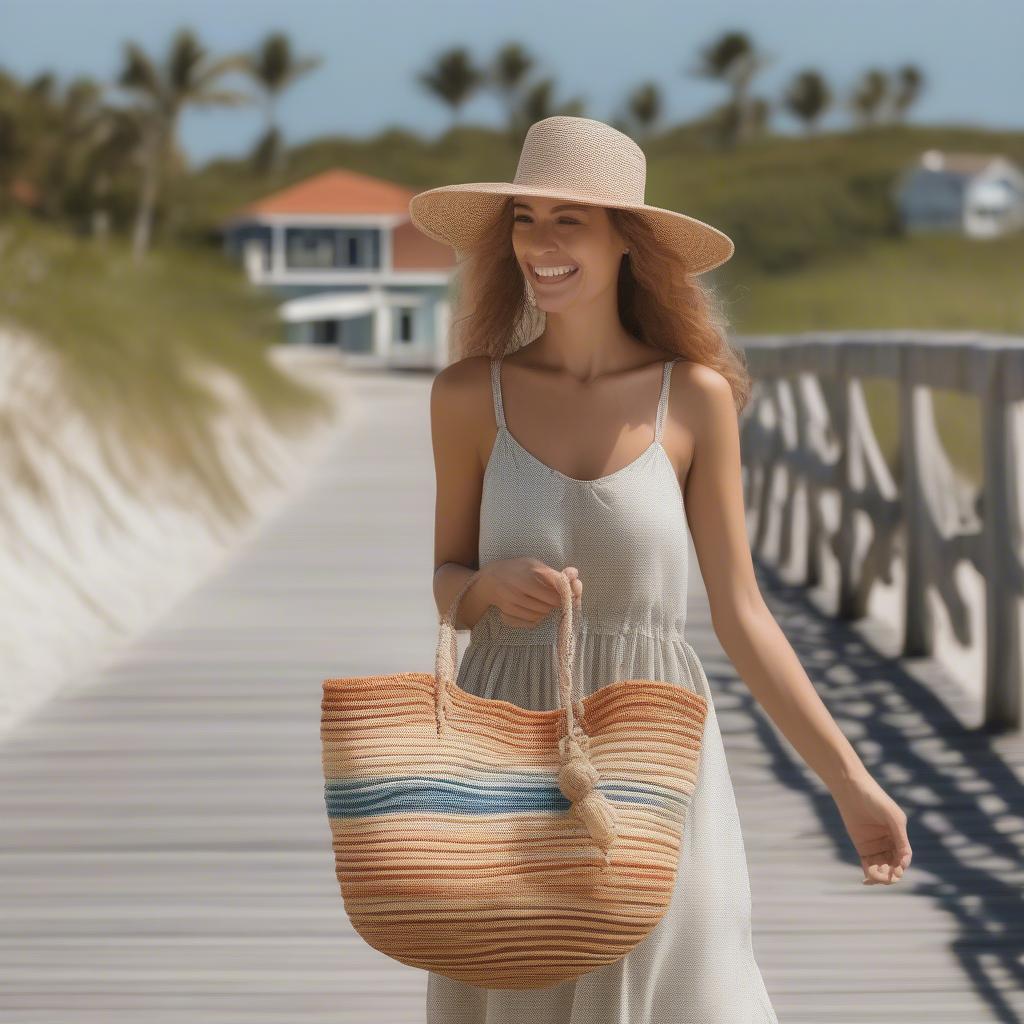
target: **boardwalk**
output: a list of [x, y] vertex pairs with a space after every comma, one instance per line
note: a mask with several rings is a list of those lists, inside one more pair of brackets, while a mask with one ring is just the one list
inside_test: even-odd
[[[36, 1024], [198, 1022], [406, 1024], [422, 1021], [425, 974], [395, 963], [366, 945], [347, 925], [334, 876], [319, 764], [319, 702], [322, 677], [431, 667], [437, 624], [431, 598], [433, 491], [425, 376], [368, 374], [353, 377], [357, 406], [321, 473], [218, 573], [93, 681], [23, 725], [0, 749], [0, 1021]], [[1022, 745], [1020, 737], [989, 738], [965, 731], [956, 694], [927, 663], [913, 674], [875, 654], [859, 633], [821, 618], [806, 598], [762, 574], [763, 591], [827, 703], [909, 816], [915, 861], [900, 886], [866, 888], [830, 798], [751, 699], [714, 642], [694, 559], [688, 632], [711, 676], [744, 828], [753, 889], [755, 950], [782, 1024], [1021, 1021], [1022, 1017]]]

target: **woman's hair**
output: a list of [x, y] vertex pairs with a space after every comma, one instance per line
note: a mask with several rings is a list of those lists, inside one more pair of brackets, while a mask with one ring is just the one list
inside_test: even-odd
[[[714, 368], [730, 382], [737, 411], [742, 410], [750, 395], [751, 381], [743, 355], [731, 347], [726, 336], [727, 323], [714, 290], [689, 273], [680, 255], [663, 245], [643, 217], [627, 210], [606, 208], [611, 222], [627, 242], [630, 253], [622, 259], [618, 283], [618, 308], [623, 327], [641, 341], [653, 347]], [[512, 247], [513, 200], [510, 196], [481, 243], [459, 261], [455, 274], [451, 340], [454, 359], [483, 354], [498, 357], [526, 345], [543, 330], [545, 313], [527, 300], [527, 284]]]

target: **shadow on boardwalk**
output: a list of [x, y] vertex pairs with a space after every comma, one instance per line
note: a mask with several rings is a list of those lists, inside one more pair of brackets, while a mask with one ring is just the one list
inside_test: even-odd
[[[412, 1024], [423, 1020], [425, 976], [367, 947], [348, 925], [337, 886], [322, 793], [319, 738], [320, 682], [327, 676], [432, 668], [437, 623], [430, 590], [434, 492], [427, 405], [429, 375], [367, 374], [355, 377], [353, 414], [319, 475], [213, 577], [94, 679], [46, 708], [0, 747], [0, 1022], [330, 1022], [334, 1024]], [[989, 738], [965, 729], [953, 712], [955, 694], [937, 673], [924, 682], [872, 651], [856, 631], [822, 618], [804, 596], [761, 572], [765, 595], [827, 703], [872, 769], [909, 814], [915, 862], [899, 887], [867, 889], [831, 799], [753, 701], [714, 641], [698, 571], [691, 577], [688, 633], [711, 678], [742, 818], [754, 897], [754, 933], [759, 962], [782, 1023], [1010, 1021], [1020, 1019], [1020, 822], [1019, 737]]]
[[[764, 769], [782, 786], [802, 794], [836, 860], [848, 864], [845, 899], [828, 887], [812, 896], [810, 912], [823, 970], [833, 964], [832, 982], [859, 977], [864, 988], [838, 1016], [812, 1010], [810, 964], [794, 982], [802, 993], [791, 1005], [806, 1011], [783, 1019], [853, 1020], [852, 1008], [863, 1007], [871, 1020], [988, 1021], [1020, 1022], [1024, 1011], [1024, 909], [1021, 902], [1024, 788], [1021, 775], [1024, 741], [1020, 733], [988, 734], [978, 726], [982, 716], [948, 675], [929, 659], [894, 660], [881, 653], [895, 650], [894, 637], [877, 621], [851, 625], [823, 617], [804, 589], [787, 586], [770, 568], [758, 567], [761, 590], [828, 708], [875, 777], [906, 812], [914, 859], [905, 881], [892, 888], [861, 889], [860, 904], [884, 913], [850, 912], [850, 884], [861, 876], [858, 860], [831, 796], [762, 713], [756, 716], [758, 741], [770, 755]], [[788, 852], [794, 863], [785, 874], [787, 894], [799, 901], [798, 875], [807, 863], [805, 841], [818, 842], [801, 828]], [[758, 858], [757, 836], [748, 836], [748, 849]], [[831, 988], [823, 976], [821, 992]]]

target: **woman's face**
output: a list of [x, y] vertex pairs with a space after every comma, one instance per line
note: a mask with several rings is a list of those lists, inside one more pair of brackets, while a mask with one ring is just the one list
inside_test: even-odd
[[[525, 196], [514, 198], [512, 236], [513, 248], [521, 269], [534, 292], [538, 308], [546, 312], [559, 312], [574, 305], [587, 303], [609, 290], [616, 289], [621, 261], [627, 245], [614, 229], [605, 207], [585, 205], [560, 199]], [[543, 271], [571, 268], [568, 274], [555, 277], [545, 276]]]

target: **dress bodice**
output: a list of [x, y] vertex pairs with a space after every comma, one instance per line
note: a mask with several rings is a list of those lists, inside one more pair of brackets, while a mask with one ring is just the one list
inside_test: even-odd
[[[654, 416], [652, 443], [636, 459], [614, 472], [592, 480], [578, 480], [548, 466], [521, 445], [506, 427], [501, 382], [501, 359], [492, 359], [490, 365], [497, 434], [486, 469], [480, 511], [479, 566], [498, 559], [533, 556], [558, 569], [577, 566], [583, 584], [579, 623], [582, 631], [597, 633], [637, 632], [655, 637], [682, 637], [685, 624], [688, 539], [683, 497], [676, 473], [662, 442], [672, 369], [677, 358], [664, 362], [660, 396]], [[557, 634], [558, 608], [530, 629], [504, 624], [496, 607], [492, 605], [471, 630], [472, 642], [553, 643]]]

